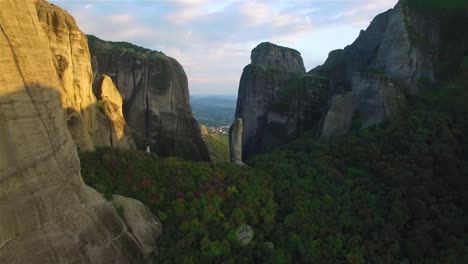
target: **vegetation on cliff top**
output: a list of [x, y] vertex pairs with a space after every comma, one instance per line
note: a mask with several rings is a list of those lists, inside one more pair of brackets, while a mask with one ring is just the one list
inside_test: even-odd
[[133, 56], [140, 58], [166, 58], [165, 54], [159, 51], [155, 51], [126, 42], [121, 41], [117, 42], [107, 41], [102, 40], [92, 35], [86, 35], [88, 39], [88, 43], [91, 54], [95, 54], [98, 55], [104, 53], [116, 53], [120, 55], [120, 56], [126, 53], [128, 53]]

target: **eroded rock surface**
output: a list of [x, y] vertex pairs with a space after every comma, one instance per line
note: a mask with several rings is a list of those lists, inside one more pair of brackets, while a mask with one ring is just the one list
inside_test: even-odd
[[163, 229], [162, 225], [158, 218], [153, 215], [149, 208], [137, 200], [130, 198], [117, 195], [112, 195], [112, 203], [117, 210], [128, 227], [129, 230], [136, 239], [140, 245], [146, 258], [150, 258], [153, 253], [154, 255], [156, 248], [158, 239], [162, 233]]
[[40, 23], [47, 37], [55, 71], [59, 79], [63, 107], [65, 111], [69, 129], [72, 136], [78, 148], [82, 150], [94, 150], [93, 136], [97, 130], [96, 117], [97, 111], [96, 99], [92, 90], [92, 70], [88, 46], [86, 37], [80, 30], [73, 17], [64, 10], [55, 5], [51, 4], [44, 0], [36, 0], [35, 5]]
[[354, 113], [355, 108], [354, 97], [350, 91], [346, 93], [334, 95], [331, 101], [330, 107], [326, 114], [322, 128], [321, 135], [325, 137], [329, 137], [341, 135], [346, 134], [351, 128], [352, 124], [352, 120]]
[[192, 114], [190, 103], [187, 77], [181, 65], [174, 59], [159, 52], [149, 50], [124, 42], [116, 42], [104, 41], [92, 36], [88, 36], [89, 44], [94, 63], [94, 71], [96, 75], [104, 74], [110, 76], [123, 98], [123, 113], [126, 121], [132, 131], [135, 142], [138, 149], [146, 149], [148, 145], [152, 151], [162, 156], [178, 156], [193, 160], [209, 160], [209, 153], [201, 135], [199, 126]]
[[243, 122], [242, 159], [246, 160], [259, 153], [270, 151], [273, 147], [281, 145], [294, 138], [303, 131], [316, 127], [320, 120], [320, 114], [328, 99], [328, 82], [326, 78], [316, 77], [306, 74], [301, 56], [298, 51], [288, 48], [275, 45], [271, 43], [261, 43], [252, 51], [250, 64], [245, 67], [240, 81], [236, 113], [236, 117], [241, 118]]
[[242, 146], [243, 126], [242, 119], [238, 118], [236, 118], [229, 130], [229, 136], [230, 156], [230, 161], [236, 164], [243, 165], [242, 160]]
[[62, 108], [63, 80], [59, 79], [54, 64], [56, 56], [52, 53], [47, 33], [40, 24], [33, 1], [18, 0], [0, 1], [0, 176], [0, 263], [134, 263], [143, 259], [142, 249], [134, 236], [130, 233], [112, 205], [93, 189], [85, 185], [80, 175], [80, 165], [75, 145], [67, 127]]
[[95, 140], [96, 143], [103, 142], [103, 146], [107, 146], [130, 149], [135, 148], [135, 144], [129, 128], [127, 125], [122, 112], [122, 97], [112, 81], [110, 77], [104, 75], [100, 77], [95, 86], [95, 91], [98, 101], [99, 115], [104, 115], [104, 117], [98, 116], [97, 122], [99, 126], [96, 135], [103, 138]]

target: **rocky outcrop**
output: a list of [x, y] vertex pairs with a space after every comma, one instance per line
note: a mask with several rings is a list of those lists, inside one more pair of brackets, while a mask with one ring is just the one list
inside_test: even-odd
[[[330, 81], [329, 86], [331, 91], [337, 95], [333, 97], [322, 130], [322, 136], [348, 133], [352, 119], [358, 122], [360, 128], [365, 128], [380, 123], [387, 117], [399, 111], [407, 105], [405, 94], [411, 94], [430, 87], [434, 82], [443, 80], [450, 76], [450, 72], [455, 72], [462, 59], [468, 52], [466, 44], [468, 40], [466, 29], [459, 26], [468, 23], [468, 17], [464, 10], [443, 10], [431, 8], [429, 3], [421, 3], [415, 6], [413, 1], [400, 1], [394, 8], [377, 16], [366, 30], [362, 31], [354, 43], [341, 50], [331, 51], [325, 63], [309, 72], [314, 75], [327, 77]], [[350, 100], [343, 100], [349, 97], [349, 91], [353, 94], [354, 107], [350, 106]], [[352, 114], [348, 112], [338, 116], [342, 109], [356, 109]]]
[[242, 161], [242, 144], [243, 128], [242, 119], [238, 118], [236, 118], [229, 130], [229, 138], [230, 156], [230, 161], [236, 164], [243, 164]]
[[149, 208], [137, 200], [117, 195], [112, 195], [112, 203], [128, 227], [129, 230], [138, 242], [142, 249], [146, 259], [149, 259], [155, 252], [157, 244], [156, 243], [163, 230], [162, 225], [158, 218], [153, 215]]
[[36, 0], [35, 4], [40, 23], [46, 34], [48, 39], [53, 61], [55, 71], [60, 81], [60, 90], [62, 97], [62, 104], [65, 111], [69, 129], [72, 136], [78, 148], [82, 150], [90, 150], [94, 149], [93, 135], [97, 129], [96, 117], [97, 111], [96, 99], [92, 90], [92, 71], [90, 57], [86, 37], [79, 29], [73, 17], [64, 10], [43, 0]]
[[197, 121], [193, 117], [190, 104], [187, 77], [181, 65], [174, 59], [167, 56], [162, 53], [146, 49], [124, 42], [114, 42], [104, 41], [92, 36], [88, 36], [89, 45], [94, 64], [93, 69], [95, 75], [104, 74], [110, 76], [123, 98], [123, 113], [126, 121], [132, 131], [136, 145], [138, 149], [146, 149], [148, 145], [152, 151], [162, 156], [178, 156], [193, 160], [209, 160], [208, 150], [201, 136]]
[[142, 260], [142, 248], [110, 203], [94, 190], [85, 185], [80, 175], [80, 166], [76, 148], [65, 121], [61, 97], [63, 87], [55, 68], [56, 57], [51, 51], [49, 39], [38, 18], [33, 1], [11, 0], [0, 2], [0, 180], [0, 263], [134, 263]]
[[301, 56], [298, 51], [268, 43], [261, 43], [252, 51], [250, 64], [245, 67], [240, 81], [236, 112], [235, 116], [243, 120], [242, 157], [246, 160], [259, 153], [269, 151], [275, 146], [283, 144], [295, 137], [303, 131], [316, 127], [319, 123], [321, 110], [326, 104], [328, 97], [328, 82], [326, 78], [316, 77], [306, 74]]
[[[115, 115], [109, 113], [117, 113], [117, 108], [106, 100], [98, 103], [96, 98], [99, 94], [94, 94], [92, 89], [93, 75], [87, 40], [86, 36], [81, 32], [73, 17], [64, 10], [43, 0], [36, 0], [35, 5], [37, 14], [49, 41], [49, 46], [53, 55], [54, 68], [60, 81], [62, 102], [66, 117], [69, 130], [79, 150], [92, 150], [96, 147], [107, 147], [134, 148], [134, 143], [129, 132], [124, 133], [123, 128], [123, 115], [117, 120]], [[101, 84], [100, 76], [95, 76], [97, 82]]]
[[[360, 128], [364, 128], [381, 123], [386, 118], [393, 114], [397, 113], [407, 106], [407, 101], [402, 89], [396, 81], [386, 76], [381, 76], [362, 72], [360, 73], [355, 73], [352, 79], [352, 90], [355, 102], [355, 108], [356, 112], [351, 111], [360, 123]], [[353, 118], [352, 116], [347, 118], [349, 119]]]
[[379, 124], [386, 118], [398, 112], [408, 104], [406, 96], [430, 87], [436, 82], [450, 78], [450, 74], [457, 71], [463, 58], [468, 55], [468, 34], [467, 30], [468, 18], [466, 9], [448, 5], [441, 11], [439, 2], [405, 0], [400, 2], [392, 9], [377, 16], [366, 30], [362, 31], [354, 43], [343, 49], [332, 51], [324, 64], [304, 74], [301, 66], [302, 60], [297, 52], [262, 42], [252, 53], [252, 63], [245, 68], [241, 78], [236, 116], [244, 120], [243, 158], [248, 159], [254, 155], [271, 150], [273, 146], [282, 144], [308, 130], [313, 134], [325, 137], [347, 134], [352, 128], [360, 129]]
[[322, 128], [321, 135], [325, 137], [331, 137], [346, 134], [351, 128], [352, 124], [352, 120], [354, 112], [354, 95], [350, 92], [346, 92], [348, 93], [338, 94], [333, 96], [331, 100], [331, 105], [325, 116], [324, 122]]
[[201, 134], [203, 137], [208, 135], [209, 133], [207, 127], [204, 125], [200, 125], [200, 130]]
[[[95, 92], [98, 100], [97, 104], [100, 111], [97, 122], [99, 126], [101, 123], [103, 126], [97, 128], [96, 136], [101, 137], [94, 142], [104, 142], [103, 146], [107, 146], [130, 149], [135, 148], [135, 143], [124, 118], [122, 110], [122, 98], [116, 87], [114, 85], [110, 77], [104, 75], [100, 77], [96, 83]], [[104, 114], [104, 118], [100, 116]]]

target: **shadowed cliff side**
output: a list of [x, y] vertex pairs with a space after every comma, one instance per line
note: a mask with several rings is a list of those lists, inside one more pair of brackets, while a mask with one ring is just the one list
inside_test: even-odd
[[182, 66], [174, 59], [162, 53], [139, 47], [129, 43], [104, 41], [92, 36], [87, 36], [93, 63], [93, 71], [95, 76], [106, 74], [110, 77], [123, 97], [123, 114], [133, 134], [137, 148], [144, 150], [149, 146], [151, 151], [163, 156], [177, 156], [192, 160], [210, 160], [208, 150], [202, 138], [198, 123], [193, 117], [189, 99], [188, 80]]
[[137, 236], [131, 233], [112, 205], [93, 189], [85, 185], [80, 175], [80, 164], [75, 146], [67, 127], [62, 108], [61, 91], [62, 87], [54, 69], [53, 58], [47, 37], [40, 24], [33, 1], [0, 1], [0, 118], [0, 262], [5, 263], [131, 263], [144, 261], [144, 256], [147, 252], [138, 241]]
[[316, 77], [306, 74], [302, 58], [298, 51], [266, 42], [258, 45], [251, 53], [251, 63], [244, 68], [239, 85], [238, 97], [235, 117], [243, 120], [242, 151], [242, 159], [247, 160], [257, 154], [270, 151], [275, 147], [286, 143], [293, 139], [303, 132], [318, 127], [322, 110], [328, 98], [328, 82], [326, 78]]

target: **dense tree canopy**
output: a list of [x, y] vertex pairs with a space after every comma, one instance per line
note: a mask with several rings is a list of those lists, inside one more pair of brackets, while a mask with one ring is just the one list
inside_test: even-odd
[[[155, 155], [136, 151], [100, 149], [94, 152], [81, 153], [82, 173], [86, 182], [107, 196], [116, 193], [136, 198], [147, 204], [163, 223], [164, 231], [159, 243], [159, 254], [155, 257], [159, 262], [184, 263], [252, 263], [256, 262], [297, 263], [468, 263], [468, 128], [468, 65], [462, 64], [462, 74], [444, 85], [411, 99], [409, 108], [398, 116], [393, 117], [381, 125], [328, 141], [319, 140], [306, 136], [269, 154], [259, 156], [251, 161], [248, 167], [239, 167], [226, 163], [195, 163], [172, 158], [160, 158]], [[249, 224], [255, 231], [253, 242], [242, 247], [236, 237], [236, 229], [243, 224]]]

